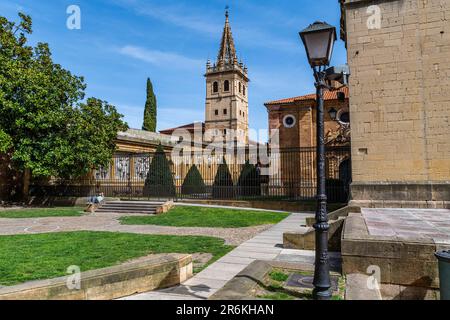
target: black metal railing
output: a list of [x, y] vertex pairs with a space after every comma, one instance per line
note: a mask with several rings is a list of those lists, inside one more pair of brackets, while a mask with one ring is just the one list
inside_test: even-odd
[[[310, 200], [316, 197], [316, 148], [298, 148], [296, 149], [285, 149], [253, 155], [247, 150], [241, 154], [199, 156], [195, 154], [184, 154], [176, 157], [169, 153], [165, 153], [166, 164], [161, 160], [155, 160], [155, 154], [115, 154], [108, 168], [101, 168], [93, 173], [89, 179], [64, 180], [54, 179], [49, 184], [33, 183], [29, 192], [34, 196], [67, 196], [88, 197], [101, 193], [108, 197], [116, 197], [128, 199], [222, 199], [245, 200], [265, 199], [282, 200]], [[347, 202], [351, 180], [350, 147], [329, 147], [326, 151], [327, 195], [330, 202]], [[224, 158], [227, 165], [221, 163]]]

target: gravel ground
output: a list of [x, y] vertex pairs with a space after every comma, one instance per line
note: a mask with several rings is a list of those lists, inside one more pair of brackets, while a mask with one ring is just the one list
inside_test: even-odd
[[226, 244], [233, 245], [238, 245], [252, 238], [259, 233], [271, 227], [271, 225], [267, 225], [239, 228], [211, 228], [189, 227], [177, 227], [146, 225], [121, 225], [118, 219], [123, 216], [128, 214], [95, 213], [93, 214], [88, 214], [78, 217], [60, 217], [38, 218], [12, 219], [0, 219], [0, 235], [29, 234], [56, 232], [81, 231], [102, 231], [147, 234], [186, 235], [194, 235], [218, 237], [224, 239]]

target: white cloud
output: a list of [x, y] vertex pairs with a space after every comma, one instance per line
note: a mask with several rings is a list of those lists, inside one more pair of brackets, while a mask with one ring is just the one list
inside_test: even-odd
[[203, 62], [200, 60], [194, 59], [180, 55], [176, 53], [159, 51], [160, 50], [151, 50], [136, 46], [126, 45], [117, 51], [122, 54], [157, 66], [162, 66], [166, 68], [171, 67], [171, 68], [184, 69], [200, 68], [203, 66]]
[[[150, 17], [175, 26], [191, 30], [216, 38], [221, 35], [223, 27], [223, 21], [219, 20], [215, 22], [211, 21], [210, 15], [206, 14], [200, 10], [193, 7], [187, 7], [181, 4], [173, 5], [163, 4], [165, 5], [157, 5], [154, 1], [126, 0], [114, 0], [117, 5], [131, 9], [138, 14]], [[245, 21], [239, 25], [237, 21], [232, 21], [232, 26], [233, 32], [240, 45], [247, 47], [258, 47], [287, 52], [295, 52], [299, 50], [299, 44], [291, 39], [283, 38], [269, 33], [268, 30], [257, 29], [248, 25]], [[263, 26], [267, 27], [267, 23], [263, 19], [259, 27]]]
[[199, 13], [193, 13], [192, 7], [187, 7], [181, 4], [163, 4], [165, 5], [158, 4], [154, 1], [126, 0], [114, 0], [115, 3], [123, 7], [129, 8], [136, 12], [137, 14], [147, 16], [170, 24], [204, 33], [208, 33], [214, 35], [221, 29], [221, 25], [217, 23], [213, 23], [204, 19], [204, 15]]

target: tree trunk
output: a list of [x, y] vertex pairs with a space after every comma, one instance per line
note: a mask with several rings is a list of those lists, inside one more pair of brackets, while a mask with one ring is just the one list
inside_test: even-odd
[[28, 168], [27, 167], [24, 171], [23, 180], [23, 187], [22, 191], [23, 195], [23, 200], [26, 201], [28, 200], [29, 194], [29, 190], [31, 178], [31, 170]]

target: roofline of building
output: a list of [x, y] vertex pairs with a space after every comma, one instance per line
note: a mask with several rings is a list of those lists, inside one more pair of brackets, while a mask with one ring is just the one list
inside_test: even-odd
[[[315, 103], [316, 101], [316, 94], [314, 93], [310, 93], [312, 94], [308, 94], [300, 96], [271, 101], [265, 103], [263, 104], [267, 107], [271, 106], [284, 105], [290, 105], [301, 102], [301, 103], [305, 102], [306, 103]], [[349, 100], [348, 87], [344, 87], [339, 90], [331, 91], [326, 91], [325, 94], [324, 100], [327, 101], [336, 101], [340, 100], [336, 97], [331, 98], [327, 98], [326, 93], [343, 92], [346, 94], [345, 100]]]

